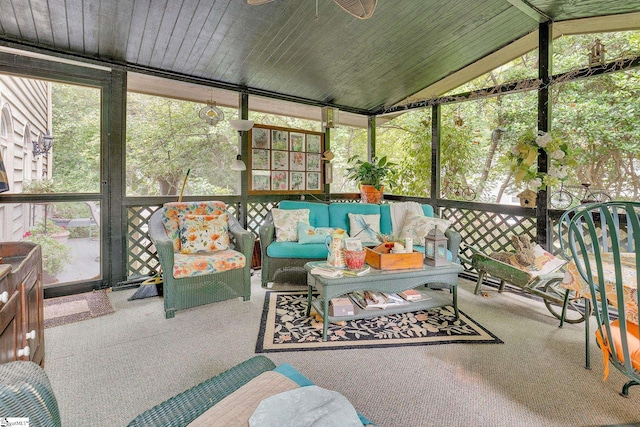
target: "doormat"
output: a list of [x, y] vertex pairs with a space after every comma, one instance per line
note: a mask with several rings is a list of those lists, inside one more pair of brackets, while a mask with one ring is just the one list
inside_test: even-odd
[[369, 348], [462, 343], [473, 344], [500, 344], [504, 342], [461, 311], [457, 320], [452, 305], [419, 312], [383, 315], [367, 319], [351, 320], [342, 325], [336, 324], [329, 324], [326, 342], [322, 340], [323, 320], [317, 321], [314, 316], [306, 317], [307, 299], [307, 292], [301, 291], [287, 292], [267, 290], [256, 349], [256, 353], [361, 348]]
[[45, 328], [53, 327], [76, 322], [115, 312], [108, 297], [106, 289], [91, 292], [48, 299], [44, 299], [44, 310]]

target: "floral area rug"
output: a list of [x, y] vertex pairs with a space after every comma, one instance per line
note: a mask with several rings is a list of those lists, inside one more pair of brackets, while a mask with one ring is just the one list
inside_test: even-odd
[[316, 320], [316, 316], [306, 317], [307, 293], [303, 291], [288, 292], [270, 291], [266, 293], [261, 325], [256, 348], [256, 353], [287, 351], [322, 350], [393, 346], [449, 344], [454, 343], [480, 344], [503, 343], [500, 339], [462, 312], [456, 321], [452, 305], [419, 312], [383, 315], [377, 317], [348, 321], [341, 324], [330, 324], [328, 328], [327, 341], [322, 340], [322, 319]]
[[99, 290], [91, 292], [48, 299], [44, 300], [44, 310], [45, 328], [53, 327], [76, 322], [100, 316], [114, 312], [106, 290]]

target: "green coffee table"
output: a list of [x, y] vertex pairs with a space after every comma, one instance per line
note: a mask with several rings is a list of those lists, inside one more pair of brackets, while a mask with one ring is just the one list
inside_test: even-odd
[[[323, 317], [323, 340], [327, 340], [328, 323], [373, 317], [387, 314], [411, 312], [421, 310], [426, 310], [447, 305], [453, 305], [457, 319], [459, 314], [457, 304], [457, 282], [458, 274], [464, 270], [462, 265], [451, 263], [441, 267], [432, 267], [425, 265], [420, 269], [400, 270], [380, 270], [372, 268], [368, 274], [361, 276], [345, 276], [338, 278], [328, 278], [310, 273], [313, 267], [326, 262], [308, 262], [304, 267], [307, 272], [308, 298], [307, 315], [309, 315], [312, 305]], [[429, 290], [424, 291], [432, 298], [427, 300], [414, 302], [397, 307], [375, 310], [363, 310], [354, 303], [354, 315], [348, 316], [329, 316], [329, 301], [333, 298], [341, 296], [357, 290], [369, 290], [393, 293], [431, 283], [435, 283], [448, 285], [452, 296]], [[315, 300], [311, 294], [314, 287], [320, 295]]]

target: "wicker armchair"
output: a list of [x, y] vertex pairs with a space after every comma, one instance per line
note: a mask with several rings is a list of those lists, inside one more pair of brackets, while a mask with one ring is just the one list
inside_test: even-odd
[[44, 370], [34, 362], [17, 361], [0, 365], [0, 417], [19, 418], [28, 418], [31, 426], [57, 427], [62, 426], [57, 402], [48, 378]]
[[[190, 202], [186, 203], [168, 203], [152, 215], [149, 221], [149, 236], [156, 248], [163, 274], [163, 292], [166, 319], [173, 318], [178, 310], [239, 297], [246, 301], [250, 299], [251, 259], [256, 235], [244, 229], [232, 215], [228, 215], [228, 227], [231, 240], [236, 242], [234, 249], [206, 254], [188, 255], [181, 254], [175, 246], [176, 230], [167, 230], [168, 218], [176, 207], [186, 211], [208, 214], [211, 209], [224, 209], [225, 205], [221, 202]], [[187, 274], [175, 266], [177, 260], [187, 257], [200, 257], [202, 263], [215, 261], [216, 257], [221, 257], [223, 252], [228, 256], [232, 252], [236, 262], [234, 268], [216, 272], [196, 271]], [[225, 260], [221, 259], [223, 265]]]

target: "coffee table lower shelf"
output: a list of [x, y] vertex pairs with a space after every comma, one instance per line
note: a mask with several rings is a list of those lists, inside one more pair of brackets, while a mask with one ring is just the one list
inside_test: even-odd
[[[376, 317], [390, 314], [407, 313], [441, 307], [449, 305], [453, 305], [452, 299], [450, 294], [445, 294], [439, 295], [440, 292], [422, 290], [423, 293], [428, 294], [431, 298], [427, 300], [417, 301], [395, 307], [391, 307], [383, 309], [363, 309], [354, 302], [354, 315], [344, 316], [333, 316], [327, 315], [327, 320], [329, 323]], [[318, 297], [313, 299], [312, 306], [320, 316], [323, 316], [324, 302], [322, 298]]]

